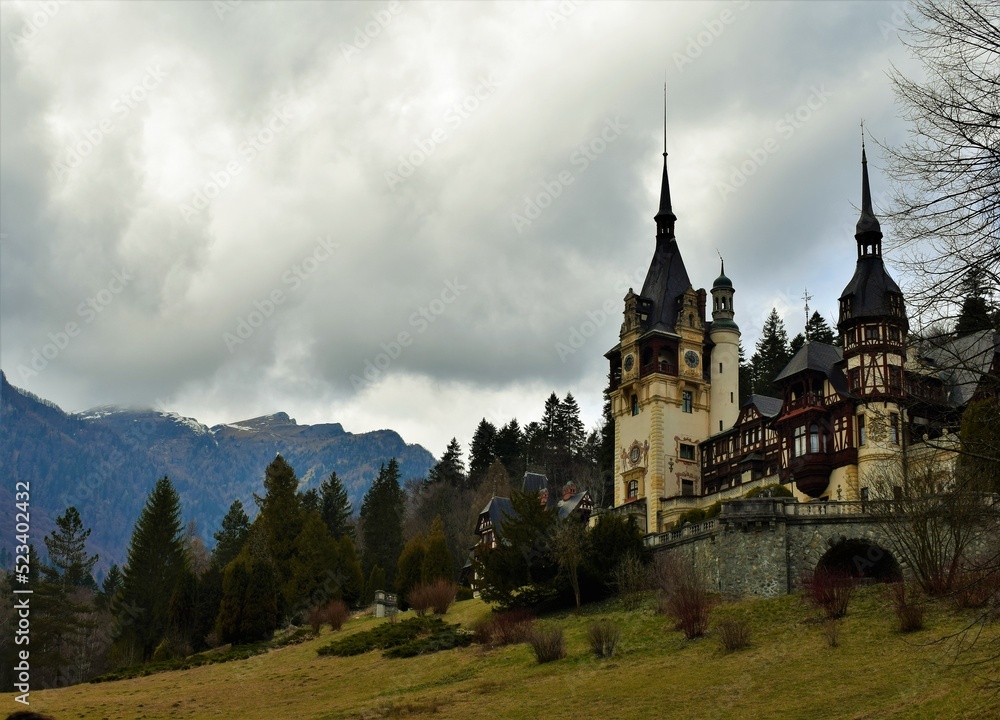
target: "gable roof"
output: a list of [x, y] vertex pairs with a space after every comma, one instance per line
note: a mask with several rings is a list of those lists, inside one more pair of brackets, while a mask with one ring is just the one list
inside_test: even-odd
[[842, 349], [822, 342], [811, 341], [804, 344], [774, 380], [777, 382], [804, 371], [811, 371], [820, 372], [828, 376], [834, 371], [834, 366], [842, 360], [843, 356]]
[[983, 376], [989, 373], [997, 356], [1000, 355], [1000, 334], [990, 330], [986, 330], [956, 338], [940, 344], [931, 345], [920, 356], [920, 360], [933, 368], [932, 375], [940, 379], [946, 386], [948, 393], [948, 402], [955, 407], [962, 407], [970, 401], [978, 388]]
[[743, 403], [742, 410], [753, 405], [762, 416], [770, 418], [778, 415], [784, 402], [780, 399], [758, 394], [753, 394]]
[[510, 499], [494, 496], [487, 504], [480, 513], [480, 518], [479, 523], [481, 523], [484, 515], [489, 519], [495, 533], [500, 534], [502, 530], [503, 525], [507, 520], [515, 515]]

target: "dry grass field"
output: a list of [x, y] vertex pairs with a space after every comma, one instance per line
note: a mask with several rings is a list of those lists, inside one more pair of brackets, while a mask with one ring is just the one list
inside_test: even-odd
[[[725, 654], [713, 628], [706, 637], [690, 642], [651, 606], [627, 613], [614, 601], [544, 618], [543, 623], [560, 625], [566, 630], [567, 658], [544, 665], [537, 664], [528, 645], [489, 649], [478, 646], [407, 659], [384, 659], [378, 651], [348, 658], [317, 656], [316, 649], [337, 637], [326, 630], [316, 639], [243, 660], [127, 680], [33, 692], [31, 708], [61, 720], [211, 718], [241, 720], [432, 717], [442, 719], [491, 718], [558, 719], [671, 718], [805, 719], [1000, 718], [1000, 700], [981, 679], [986, 667], [954, 664], [951, 645], [934, 641], [961, 628], [972, 617], [935, 604], [929, 608], [924, 631], [899, 635], [893, 613], [877, 587], [858, 592], [841, 627], [839, 647], [828, 646], [818, 611], [805, 605], [799, 595], [721, 605], [713, 611], [713, 621], [741, 615], [752, 624], [751, 647]], [[609, 660], [594, 659], [587, 642], [587, 626], [602, 616], [612, 619], [623, 629], [617, 655]], [[476, 599], [454, 605], [445, 619], [468, 627], [490, 611]], [[984, 630], [974, 654], [998, 648], [1000, 633], [992, 624]], [[338, 635], [355, 632], [385, 621], [365, 618], [350, 621]]]

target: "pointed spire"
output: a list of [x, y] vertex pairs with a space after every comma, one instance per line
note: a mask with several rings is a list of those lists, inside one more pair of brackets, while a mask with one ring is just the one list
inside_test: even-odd
[[855, 236], [858, 244], [859, 257], [870, 255], [881, 255], [881, 244], [882, 234], [879, 222], [873, 211], [867, 165], [867, 161], [864, 140], [863, 121], [862, 123], [862, 202], [861, 215], [856, 227], [856, 232]]
[[672, 212], [667, 166], [666, 137], [666, 83], [664, 83], [664, 134], [663, 171], [661, 185], [661, 193], [658, 214], [654, 217], [657, 227], [657, 238], [664, 237], [672, 239], [674, 232], [674, 224], [677, 216]]

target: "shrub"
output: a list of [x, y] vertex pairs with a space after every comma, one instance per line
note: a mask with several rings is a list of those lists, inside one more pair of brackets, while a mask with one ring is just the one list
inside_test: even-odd
[[745, 496], [746, 500], [757, 497], [772, 498], [793, 497], [793, 493], [785, 486], [775, 483], [752, 489]]
[[961, 574], [954, 584], [955, 588], [952, 597], [952, 603], [958, 609], [976, 609], [986, 607], [998, 594], [1000, 582], [995, 574], [982, 571], [970, 571]]
[[323, 622], [329, 624], [332, 631], [339, 631], [350, 616], [350, 611], [346, 604], [341, 600], [334, 600], [327, 603], [323, 608]]
[[307, 612], [306, 619], [314, 634], [319, 634], [322, 625], [324, 621], [323, 619], [324, 611], [323, 607], [314, 604]]
[[448, 628], [442, 620], [435, 618], [421, 618], [417, 617], [396, 623], [383, 623], [370, 630], [357, 633], [325, 646], [317, 651], [319, 655], [331, 655], [344, 657], [356, 655], [377, 649], [383, 650], [407, 644], [424, 635], [432, 635]]
[[903, 581], [889, 584], [889, 589], [899, 625], [900, 633], [913, 632], [923, 628], [924, 606], [913, 603], [911, 598], [908, 598], [907, 587]]
[[530, 633], [528, 641], [534, 652], [537, 662], [541, 664], [561, 659], [565, 657], [564, 637], [562, 628], [557, 626], [537, 627]]
[[691, 563], [672, 556], [662, 556], [656, 561], [655, 578], [660, 601], [659, 606], [660, 610], [675, 617], [679, 627], [688, 639], [702, 636], [707, 628], [710, 606], [707, 590], [703, 580], [697, 573]]
[[619, 597], [626, 609], [633, 610], [638, 608], [642, 599], [642, 594], [647, 588], [649, 584], [649, 570], [637, 555], [629, 553], [615, 566], [613, 573], [614, 581]]
[[592, 624], [588, 630], [588, 637], [592, 651], [598, 659], [607, 658], [611, 658], [614, 654], [620, 635], [620, 628], [612, 622], [606, 619], [602, 619]]
[[486, 645], [499, 646], [517, 644], [528, 641], [534, 624], [534, 617], [527, 609], [515, 609], [495, 614], [475, 627], [474, 631], [476, 642]]
[[431, 584], [422, 584], [415, 587], [410, 593], [408, 597], [409, 604], [414, 610], [418, 616], [424, 616], [428, 610], [433, 610], [434, 614], [444, 615], [455, 600], [457, 589], [457, 584], [453, 582], [444, 580], [438, 580]]
[[818, 567], [812, 575], [803, 582], [807, 599], [813, 604], [823, 609], [826, 616], [834, 619], [844, 617], [847, 613], [849, 602], [857, 586], [857, 581], [848, 572]]
[[749, 624], [746, 620], [742, 619], [727, 619], [720, 621], [718, 625], [720, 640], [724, 648], [727, 652], [731, 652], [749, 647], [750, 643], [750, 628]]
[[405, 658], [468, 646], [474, 641], [473, 634], [462, 630], [455, 626], [446, 626], [445, 628], [426, 637], [420, 637], [404, 644], [387, 649], [382, 653], [385, 658]]
[[839, 643], [840, 623], [838, 619], [830, 617], [824, 623], [824, 635], [830, 647], [837, 647]]
[[459, 586], [456, 592], [456, 596], [455, 601], [458, 602], [470, 600], [474, 599], [474, 593], [471, 587], [463, 586]]

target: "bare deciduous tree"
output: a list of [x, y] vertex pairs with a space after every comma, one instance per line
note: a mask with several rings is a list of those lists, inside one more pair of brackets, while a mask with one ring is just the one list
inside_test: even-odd
[[1000, 5], [990, 0], [914, 0], [902, 38], [924, 69], [925, 79], [912, 79], [895, 68], [889, 73], [902, 111], [911, 124], [910, 139], [896, 148], [886, 147], [889, 163], [888, 171], [894, 181], [894, 207], [890, 216], [894, 230], [890, 243], [896, 246], [909, 273], [920, 281], [908, 294], [908, 303], [926, 323], [935, 318], [954, 318], [971, 270], [979, 273], [978, 281], [990, 296], [1000, 287]]

